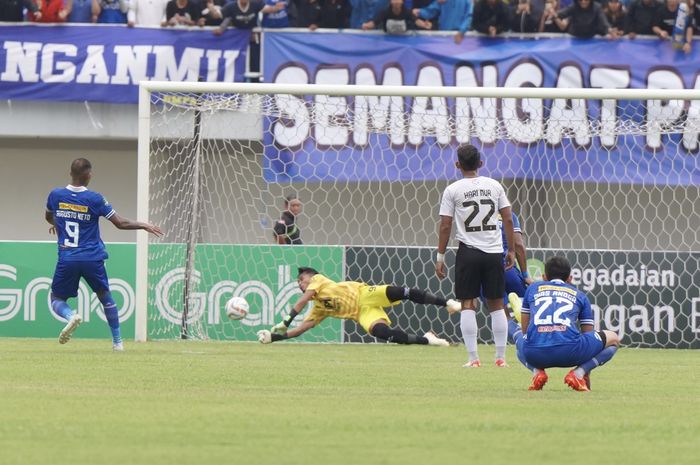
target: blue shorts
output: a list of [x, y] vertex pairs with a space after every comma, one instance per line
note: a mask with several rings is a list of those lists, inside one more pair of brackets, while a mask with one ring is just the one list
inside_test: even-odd
[[51, 292], [57, 297], [66, 298], [76, 297], [78, 290], [80, 278], [84, 278], [92, 290], [96, 293], [104, 290], [109, 291], [109, 283], [103, 261], [58, 261], [56, 267], [52, 282]]
[[[516, 293], [519, 297], [523, 298], [527, 286], [519, 269], [513, 267], [504, 271], [505, 284], [504, 305], [508, 306], [508, 294], [512, 292]], [[486, 304], [486, 300], [482, 288], [481, 293], [481, 298], [483, 303]]]
[[530, 346], [526, 341], [523, 345], [523, 354], [526, 361], [531, 365], [537, 368], [564, 367], [569, 367], [578, 366], [585, 362], [590, 360], [605, 348], [605, 343], [598, 332], [593, 331], [582, 334], [577, 340], [568, 343], [554, 346], [534, 347]]
[[525, 279], [522, 275], [519, 269], [513, 267], [505, 271], [505, 291], [506, 295], [504, 301], [507, 304], [507, 295], [512, 292], [516, 293], [521, 298], [524, 296], [527, 286], [525, 283]]

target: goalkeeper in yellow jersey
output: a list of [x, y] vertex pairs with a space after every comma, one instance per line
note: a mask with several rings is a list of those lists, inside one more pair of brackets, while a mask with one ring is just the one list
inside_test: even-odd
[[[431, 330], [422, 336], [409, 334], [399, 329], [390, 328], [391, 321], [383, 308], [393, 306], [406, 299], [421, 304], [430, 304], [446, 307], [451, 311], [460, 311], [461, 303], [456, 300], [435, 296], [421, 290], [388, 285], [376, 286], [354, 281], [342, 282], [335, 282], [319, 273], [314, 268], [302, 267], [298, 270], [298, 284], [303, 294], [296, 303], [288, 316], [280, 323], [267, 330], [258, 331], [257, 335], [260, 342], [265, 344], [296, 337], [311, 329], [328, 317], [354, 320], [360, 324], [369, 334], [379, 339], [400, 344], [417, 344], [443, 346], [449, 346], [448, 341], [437, 337]], [[313, 308], [303, 322], [296, 328], [288, 329], [294, 319], [310, 301], [314, 302]]]

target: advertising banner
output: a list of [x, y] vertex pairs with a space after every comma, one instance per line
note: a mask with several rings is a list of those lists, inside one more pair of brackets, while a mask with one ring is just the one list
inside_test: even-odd
[[0, 26], [0, 99], [7, 100], [89, 101], [116, 103], [136, 103], [138, 99], [138, 82], [147, 80], [231, 82], [243, 82], [250, 31], [229, 29], [221, 36], [215, 36], [211, 29], [179, 29], [127, 28], [123, 25], [78, 26], [74, 25], [41, 26], [28, 24]]
[[[188, 330], [193, 336], [219, 340], [256, 340], [256, 331], [267, 329], [286, 315], [301, 294], [296, 281], [297, 266], [313, 266], [331, 279], [343, 280], [343, 247], [199, 245], [196, 250], [193, 284], [190, 290], [191, 309], [187, 321]], [[50, 310], [49, 294], [57, 255], [56, 243], [22, 242], [0, 242], [0, 337], [24, 337], [57, 338], [65, 323]], [[150, 246], [151, 259], [149, 277], [148, 339], [177, 339], [181, 337], [186, 251], [185, 245], [159, 244]], [[118, 307], [123, 339], [134, 339], [135, 293], [135, 244], [106, 244], [110, 257], [105, 263], [113, 296]], [[85, 282], [81, 282], [78, 297], [68, 301], [69, 305], [81, 314], [83, 322], [75, 338], [110, 338], [110, 332], [100, 303]], [[298, 340], [320, 342], [341, 342], [343, 320], [329, 318]], [[225, 315], [224, 304], [233, 295], [243, 296], [250, 305], [250, 312], [244, 320], [230, 321]], [[296, 319], [295, 325], [303, 320], [305, 312]]]
[[[50, 307], [50, 289], [57, 258], [57, 243], [23, 242], [0, 242], [0, 337], [20, 337], [57, 338], [65, 323], [57, 317]], [[107, 244], [107, 250], [110, 256], [105, 265], [113, 297], [118, 307], [123, 339], [134, 339], [135, 287], [135, 246], [131, 244]], [[78, 297], [68, 301], [69, 305], [82, 316], [83, 322], [76, 337], [111, 339], [111, 334], [100, 302], [83, 280], [79, 288]]]
[[[700, 185], [698, 130], [700, 126], [700, 102], [647, 100], [630, 102], [613, 100], [590, 102], [574, 99], [510, 99], [440, 98], [316, 97], [283, 95], [276, 98], [276, 107], [283, 117], [272, 116], [265, 121], [265, 177], [269, 182], [438, 180], [454, 178], [454, 147], [467, 141], [481, 147], [485, 154], [484, 174], [499, 178], [517, 178], [527, 174], [529, 179], [667, 185]], [[697, 46], [688, 55], [672, 47], [668, 40], [579, 40], [567, 36], [535, 39], [467, 37], [458, 46], [450, 36], [400, 36], [369, 34], [324, 33], [321, 40], [309, 40], [310, 33], [268, 31], [264, 38], [264, 71], [266, 82], [304, 84], [409, 85], [413, 86], [683, 89], [700, 88], [697, 71], [700, 54]], [[628, 136], [615, 135], [621, 126], [634, 128]], [[669, 128], [680, 128], [671, 136], [662, 133]]]
[[[541, 279], [545, 260], [552, 255], [565, 255], [572, 264], [572, 283], [587, 294], [591, 302], [596, 322], [596, 329], [605, 329], [617, 332], [622, 338], [623, 346], [700, 348], [700, 254], [673, 252], [587, 251], [569, 251], [529, 249], [528, 270], [534, 279]], [[409, 248], [349, 247], [346, 256], [347, 270], [346, 279], [363, 281], [374, 284], [383, 283], [418, 287], [448, 296], [453, 296], [452, 279], [439, 281], [434, 274], [434, 248]], [[389, 309], [388, 314], [397, 326], [417, 332], [431, 330], [454, 342], [461, 341], [458, 315], [448, 316], [446, 310], [406, 303]], [[483, 308], [477, 312], [480, 339], [483, 343], [492, 341], [487, 313]], [[353, 324], [347, 324], [348, 340], [355, 342], [374, 340]], [[448, 249], [446, 260], [453, 278], [454, 250]]]
[[[214, 339], [255, 341], [257, 330], [268, 329], [287, 315], [301, 293], [296, 281], [298, 266], [312, 266], [331, 279], [342, 280], [344, 247], [217, 245], [197, 245], [195, 256], [194, 284], [190, 290], [190, 305], [187, 321], [190, 332]], [[184, 286], [186, 273], [186, 247], [181, 244], [150, 245], [150, 272], [149, 301], [156, 306], [149, 309], [148, 339], [178, 339], [181, 333]], [[297, 340], [303, 341], [324, 342], [341, 342], [343, 321], [329, 318]], [[228, 320], [223, 309], [226, 302], [232, 296], [244, 297], [251, 307], [245, 319], [234, 321]], [[293, 323], [302, 322], [308, 308]]]
[[[188, 328], [192, 334], [218, 340], [255, 340], [255, 333], [280, 321], [301, 294], [296, 282], [296, 268], [311, 265], [333, 280], [357, 280], [372, 284], [392, 284], [419, 288], [447, 296], [453, 296], [452, 279], [440, 281], [433, 275], [434, 248], [414, 247], [352, 247], [201, 245], [197, 247]], [[611, 251], [566, 251], [530, 249], [528, 263], [529, 273], [536, 279], [541, 278], [546, 258], [556, 254], [565, 255], [572, 264], [572, 283], [589, 296], [595, 316], [596, 328], [617, 331], [626, 347], [700, 348], [700, 253]], [[64, 324], [50, 311], [49, 294], [56, 257], [56, 245], [52, 243], [26, 242], [0, 242], [0, 337], [26, 337], [57, 338]], [[185, 267], [185, 246], [151, 245], [148, 327], [148, 339], [179, 339], [181, 334]], [[117, 304], [124, 339], [133, 339], [135, 306], [135, 244], [106, 244], [111, 257], [105, 262], [112, 293]], [[459, 317], [436, 307], [404, 303], [387, 310], [394, 325], [419, 334], [432, 330], [454, 342], [460, 342]], [[75, 337], [110, 339], [110, 333], [100, 303], [85, 283], [81, 283], [78, 297], [68, 302], [85, 320]], [[298, 340], [317, 342], [375, 342], [354, 322], [329, 318]], [[244, 320], [232, 321], [225, 316], [224, 303], [232, 296], [243, 296], [250, 305], [250, 312]], [[481, 342], [492, 341], [486, 311], [477, 311]], [[447, 264], [453, 274], [454, 249], [447, 249]], [[294, 323], [303, 321], [304, 313]]]

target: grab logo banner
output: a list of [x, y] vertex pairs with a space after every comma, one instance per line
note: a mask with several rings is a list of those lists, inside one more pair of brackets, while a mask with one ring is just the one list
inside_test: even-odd
[[[65, 322], [58, 317], [51, 309], [50, 295], [52, 279], [57, 258], [57, 247], [55, 243], [21, 242], [0, 242], [0, 337], [57, 337]], [[133, 244], [108, 244], [107, 248], [111, 258], [105, 262], [111, 291], [118, 308], [123, 337], [132, 338], [134, 333], [135, 294], [134, 290], [135, 268], [135, 248]], [[96, 296], [85, 282], [81, 281], [76, 298], [69, 299], [68, 303], [83, 319], [79, 337], [94, 338], [109, 338], [109, 330], [102, 306]]]
[[[179, 337], [184, 323], [189, 326], [197, 337], [254, 341], [258, 330], [270, 327], [287, 315], [301, 294], [296, 281], [298, 267], [310, 266], [334, 280], [343, 280], [344, 247], [339, 247], [252, 245], [204, 244], [196, 246], [194, 264], [191, 271], [187, 269], [187, 250], [184, 244], [154, 244], [149, 247], [150, 260], [149, 289], [149, 310], [148, 339], [170, 339]], [[342, 336], [342, 320], [328, 318], [310, 334], [302, 335], [299, 340], [339, 342]], [[249, 303], [250, 311], [244, 319], [231, 322], [224, 313], [225, 301], [235, 296], [242, 297]], [[297, 324], [303, 320], [310, 306], [296, 320]], [[186, 289], [187, 273], [191, 274], [190, 285]]]
[[[189, 295], [189, 302], [186, 325], [198, 325], [201, 334], [212, 339], [255, 340], [255, 332], [263, 327], [269, 327], [288, 313], [301, 293], [296, 282], [296, 267], [313, 266], [331, 279], [343, 280], [344, 247], [302, 247], [211, 245], [201, 245], [197, 248]], [[50, 242], [0, 242], [0, 337], [56, 337], [65, 323], [50, 308], [51, 283], [57, 257], [56, 243]], [[150, 247], [149, 302], [148, 317], [149, 339], [179, 339], [183, 320], [185, 280], [186, 248], [179, 244], [157, 244]], [[135, 244], [106, 244], [110, 257], [105, 263], [112, 293], [118, 307], [123, 338], [134, 338], [135, 292]], [[81, 280], [77, 298], [69, 299], [68, 304], [81, 315], [83, 319], [78, 338], [109, 338], [109, 330], [101, 304], [90, 288]], [[223, 312], [224, 303], [233, 296], [241, 296], [249, 302], [251, 310], [245, 319], [233, 322]], [[341, 341], [342, 324], [340, 320], [331, 319], [322, 323], [312, 339], [318, 342], [320, 333], [327, 341]], [[297, 319], [297, 324], [302, 321], [307, 308]]]

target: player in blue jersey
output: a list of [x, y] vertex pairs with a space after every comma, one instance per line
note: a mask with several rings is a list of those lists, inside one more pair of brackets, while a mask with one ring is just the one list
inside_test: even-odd
[[548, 380], [545, 368], [556, 367], [575, 367], [565, 377], [564, 382], [576, 391], [590, 391], [589, 373], [593, 369], [609, 361], [615, 354], [619, 345], [619, 337], [615, 332], [606, 330], [594, 332], [594, 318], [590, 303], [585, 294], [569, 284], [571, 267], [566, 257], [556, 256], [549, 259], [545, 265], [544, 281], [534, 283], [527, 288], [520, 311], [514, 307], [516, 319], [520, 318], [522, 330], [512, 319], [509, 324], [509, 332], [516, 344], [519, 359], [534, 373], [529, 390], [541, 390]]
[[[529, 276], [527, 269], [527, 255], [525, 246], [522, 235], [523, 235], [521, 225], [518, 217], [513, 211], [512, 216], [514, 233], [513, 237], [515, 254], [517, 267], [513, 267], [505, 269], [505, 283], [506, 295], [503, 302], [508, 305], [508, 294], [513, 293], [522, 298], [528, 285], [534, 282]], [[499, 229], [501, 230], [504, 250], [508, 250], [507, 240], [505, 231], [502, 226], [502, 221], [499, 214]], [[504, 252], [504, 268], [506, 262]]]
[[[509, 306], [509, 294], [514, 293], [518, 298], [522, 298], [528, 285], [534, 282], [527, 271], [527, 257], [526, 248], [522, 236], [522, 230], [518, 216], [512, 211], [513, 229], [514, 233], [513, 237], [515, 256], [517, 267], [506, 268], [506, 253], [504, 252], [508, 249], [508, 244], [500, 213], [498, 216], [498, 227], [502, 234], [502, 239], [504, 251], [503, 257], [503, 261], [505, 272], [505, 286], [504, 305]], [[485, 300], [482, 292], [482, 301]]]
[[69, 341], [73, 333], [82, 321], [81, 316], [72, 310], [66, 300], [77, 295], [80, 278], [84, 278], [103, 305], [105, 316], [111, 330], [114, 350], [123, 351], [117, 307], [112, 297], [103, 261], [109, 258], [99, 232], [99, 218], [102, 216], [110, 220], [117, 228], [127, 230], [142, 229], [159, 236], [163, 233], [157, 226], [124, 218], [118, 215], [102, 194], [86, 189], [91, 179], [92, 168], [90, 162], [84, 158], [78, 158], [71, 163], [71, 184], [63, 188], [56, 188], [49, 194], [46, 207], [45, 219], [51, 224], [50, 232], [58, 235], [58, 259], [51, 286], [51, 307], [56, 314], [68, 322], [59, 335], [59, 343], [64, 344]]

